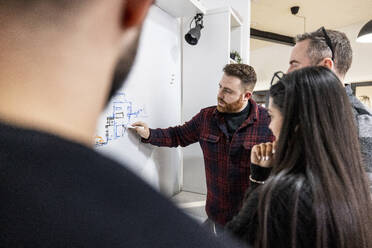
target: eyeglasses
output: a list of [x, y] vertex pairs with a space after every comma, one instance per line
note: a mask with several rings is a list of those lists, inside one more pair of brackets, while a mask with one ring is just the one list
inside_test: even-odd
[[[272, 78], [270, 84], [270, 88], [273, 84], [274, 85], [277, 83], [284, 77], [285, 73], [281, 71], [276, 71], [278, 72], [275, 72]], [[269, 101], [270, 95], [269, 91], [267, 91], [266, 98], [265, 106], [268, 107], [269, 105]]]
[[334, 50], [331, 40], [326, 31], [324, 27], [321, 27], [321, 29], [324, 35], [324, 37], [328, 46], [330, 49], [332, 53], [332, 61], [334, 61]]
[[281, 71], [276, 71], [278, 72], [275, 72], [272, 78], [270, 84], [270, 88], [273, 84], [274, 85], [279, 81], [282, 79], [285, 74], [285, 73]]

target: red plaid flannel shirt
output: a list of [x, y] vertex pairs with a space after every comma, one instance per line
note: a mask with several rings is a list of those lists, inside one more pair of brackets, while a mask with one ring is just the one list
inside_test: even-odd
[[207, 194], [206, 211], [210, 219], [221, 225], [225, 225], [229, 221], [237, 214], [241, 207], [244, 194], [249, 185], [250, 165], [250, 156], [251, 148], [256, 144], [274, 141], [274, 137], [268, 127], [270, 120], [266, 110], [257, 104], [251, 99], [251, 110], [248, 117], [236, 131], [232, 138], [231, 142], [229, 141], [227, 129], [223, 116], [217, 111], [215, 106], [203, 109], [189, 121], [183, 125], [164, 129], [150, 129], [150, 136], [148, 140], [142, 139], [143, 142], [158, 146], [176, 147], [181, 146], [183, 147], [196, 142], [199, 142], [203, 152], [205, 165], [207, 188]]

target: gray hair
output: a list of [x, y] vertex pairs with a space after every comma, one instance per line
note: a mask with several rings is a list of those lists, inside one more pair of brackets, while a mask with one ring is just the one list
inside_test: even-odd
[[[336, 72], [340, 75], [344, 76], [350, 68], [352, 61], [352, 50], [350, 42], [345, 33], [333, 30], [325, 30], [330, 39], [334, 52], [334, 63]], [[322, 60], [327, 57], [332, 58], [332, 52], [327, 43], [322, 29], [319, 29], [314, 32], [301, 34], [296, 37], [296, 43], [302, 41], [309, 40], [310, 41], [307, 53], [313, 65], [317, 64]]]

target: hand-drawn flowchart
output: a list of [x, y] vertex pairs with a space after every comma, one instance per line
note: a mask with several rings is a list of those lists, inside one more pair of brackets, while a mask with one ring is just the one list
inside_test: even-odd
[[97, 136], [95, 138], [95, 143], [96, 147], [103, 146], [107, 145], [111, 141], [118, 139], [124, 136], [126, 132], [129, 125], [134, 122], [135, 119], [140, 118], [142, 119], [147, 117], [145, 111], [144, 107], [141, 108], [137, 106], [131, 101], [127, 97], [125, 93], [120, 92], [115, 95], [107, 109], [106, 115], [106, 120], [105, 127], [99, 127]]

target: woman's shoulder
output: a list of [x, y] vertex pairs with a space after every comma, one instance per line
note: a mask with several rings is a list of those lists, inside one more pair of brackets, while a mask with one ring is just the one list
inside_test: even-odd
[[285, 201], [287, 201], [298, 197], [298, 200], [301, 201], [312, 202], [312, 192], [309, 181], [304, 175], [290, 175], [286, 176], [282, 176], [276, 177], [277, 176], [272, 176], [267, 184], [267, 189], [261, 189], [264, 191], [271, 191], [272, 198], [278, 200], [282, 199]]
[[[267, 218], [268, 227], [270, 232], [269, 239], [274, 240], [278, 237], [288, 237], [287, 233], [291, 226], [293, 217], [296, 216], [298, 226], [298, 230], [308, 230], [313, 234], [312, 227], [314, 224], [314, 215], [312, 209], [313, 204], [311, 188], [306, 178], [300, 176], [292, 177], [283, 176], [279, 177], [271, 176], [263, 185], [257, 188], [249, 194], [248, 198], [245, 200], [242, 208], [238, 215], [226, 227], [236, 236], [244, 240], [250, 244], [253, 244], [257, 234], [257, 228], [259, 224], [259, 219]], [[289, 239], [283, 238], [282, 243], [289, 244]], [[299, 237], [300, 240], [306, 240], [306, 237]]]

